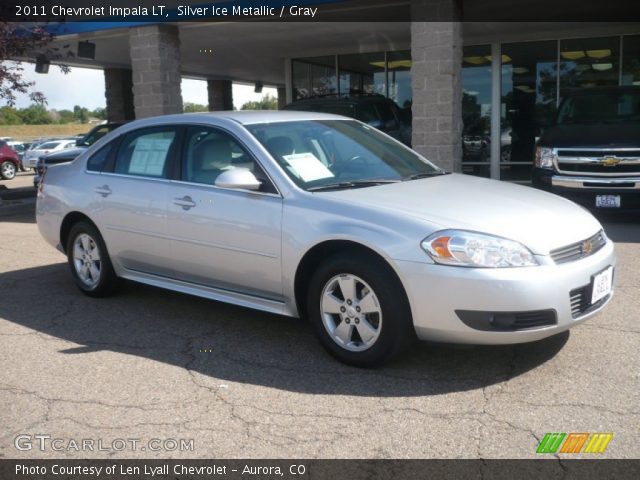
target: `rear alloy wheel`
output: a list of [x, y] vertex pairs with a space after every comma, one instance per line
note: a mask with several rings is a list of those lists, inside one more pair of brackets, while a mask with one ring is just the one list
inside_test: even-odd
[[307, 311], [323, 346], [337, 359], [348, 364], [361, 367], [369, 367], [381, 364], [402, 350], [413, 337], [411, 314], [403, 288], [388, 265], [381, 261], [362, 254], [339, 254], [330, 258], [317, 269], [312, 278], [308, 292]]
[[0, 174], [4, 180], [10, 180], [14, 178], [16, 174], [16, 165], [12, 162], [7, 160], [0, 164]]
[[107, 296], [113, 293], [118, 285], [118, 279], [114, 271], [102, 238], [96, 229], [90, 223], [80, 222], [74, 225], [70, 232], [67, 245], [67, 256], [73, 278], [80, 289], [87, 295], [97, 297]]

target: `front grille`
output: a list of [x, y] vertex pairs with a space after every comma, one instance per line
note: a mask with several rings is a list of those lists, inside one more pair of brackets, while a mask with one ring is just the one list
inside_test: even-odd
[[607, 166], [597, 163], [571, 163], [563, 162], [560, 160], [558, 164], [558, 169], [563, 172], [582, 173], [617, 173], [624, 174], [628, 173], [632, 174], [636, 174], [640, 173], [640, 165], [636, 164], [628, 164], [622, 163], [612, 166]]
[[593, 236], [585, 240], [563, 247], [551, 251], [551, 256], [556, 264], [560, 264], [578, 260], [593, 254], [600, 250], [606, 243], [606, 236], [602, 230]]
[[608, 295], [594, 304], [590, 304], [592, 289], [591, 285], [588, 285], [575, 289], [570, 292], [570, 302], [572, 318], [577, 318], [590, 312], [598, 308], [602, 305], [609, 299], [610, 295]]
[[596, 150], [566, 150], [558, 149], [558, 157], [573, 157], [598, 158], [615, 157], [613, 156], [628, 158], [640, 158], [640, 150], [614, 150], [608, 149]]
[[[610, 149], [578, 150], [564, 149], [557, 149], [557, 167], [559, 172], [592, 174], [609, 175], [609, 176], [633, 174], [640, 175], [640, 150]], [[603, 163], [612, 158], [617, 160], [618, 164], [607, 165]]]

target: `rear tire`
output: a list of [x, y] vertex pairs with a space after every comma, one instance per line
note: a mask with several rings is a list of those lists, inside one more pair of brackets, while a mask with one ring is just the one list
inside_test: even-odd
[[358, 367], [373, 367], [382, 364], [405, 349], [415, 337], [410, 309], [403, 287], [388, 264], [372, 256], [345, 252], [334, 255], [325, 261], [313, 274], [307, 294], [307, 311], [319, 339], [327, 351], [341, 362]]
[[106, 246], [100, 234], [94, 226], [87, 222], [82, 221], [73, 225], [69, 233], [66, 249], [67, 256], [73, 279], [82, 292], [91, 297], [105, 297], [114, 294], [120, 283], [111, 263]]

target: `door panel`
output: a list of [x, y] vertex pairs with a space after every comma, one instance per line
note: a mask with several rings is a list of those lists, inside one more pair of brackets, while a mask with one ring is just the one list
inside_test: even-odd
[[282, 199], [276, 196], [221, 189], [202, 185], [189, 185], [172, 182], [168, 188], [168, 222], [171, 241], [171, 255], [176, 278], [189, 282], [277, 299], [282, 296], [281, 266], [281, 227]]
[[[170, 182], [167, 200], [171, 256], [176, 277], [184, 281], [256, 295], [278, 300], [282, 297], [281, 264], [281, 224], [282, 200], [260, 166], [237, 139], [221, 129], [202, 126], [190, 126], [185, 130], [183, 147], [181, 152], [180, 181]], [[214, 186], [217, 175], [235, 168], [250, 170], [262, 183], [260, 192], [219, 188]]]
[[[102, 174], [95, 177], [96, 190], [104, 191], [105, 185], [111, 193], [102, 198], [99, 216], [105, 241], [112, 259], [124, 268], [149, 273], [164, 275], [170, 274], [169, 261], [169, 244], [166, 238], [167, 226], [167, 218], [166, 203], [168, 183], [164, 181], [157, 181], [141, 178], [126, 177], [117, 175]], [[97, 196], [102, 195], [96, 191]]]
[[[127, 269], [162, 275], [170, 275], [171, 271], [169, 256], [169, 241], [167, 237], [167, 211], [168, 173], [171, 169], [176, 149], [177, 129], [171, 126], [138, 129], [126, 134], [120, 143], [115, 158], [115, 163], [112, 167], [115, 173], [103, 172], [95, 177], [93, 191], [100, 204], [98, 216], [109, 252], [116, 263]], [[108, 163], [105, 157], [100, 165], [105, 168]], [[92, 165], [90, 158], [88, 168]]]

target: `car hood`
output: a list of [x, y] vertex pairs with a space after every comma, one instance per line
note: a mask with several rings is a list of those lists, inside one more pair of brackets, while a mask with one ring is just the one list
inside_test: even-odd
[[[376, 210], [390, 211], [410, 216], [432, 224], [435, 230], [447, 228], [465, 229], [492, 234], [521, 242], [537, 254], [548, 254], [551, 250], [583, 240], [595, 234], [602, 228], [599, 223], [587, 210], [564, 198], [529, 187], [459, 174], [451, 174], [436, 177], [363, 188], [321, 193], [334, 199]], [[426, 231], [425, 236], [433, 232]]]
[[614, 147], [625, 148], [636, 148], [640, 147], [640, 124], [636, 123], [621, 123], [617, 124], [585, 124], [557, 125], [545, 130], [539, 142], [540, 146], [560, 148], [610, 148]]

